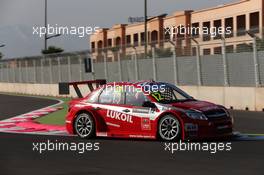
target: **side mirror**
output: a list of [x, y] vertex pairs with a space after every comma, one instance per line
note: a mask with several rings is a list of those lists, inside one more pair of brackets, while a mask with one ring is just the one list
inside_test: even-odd
[[153, 103], [149, 101], [145, 101], [142, 106], [145, 107], [152, 108], [156, 108], [156, 105]]

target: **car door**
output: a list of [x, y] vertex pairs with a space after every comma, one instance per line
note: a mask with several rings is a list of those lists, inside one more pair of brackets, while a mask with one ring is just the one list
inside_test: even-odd
[[148, 107], [143, 107], [144, 102], [149, 101], [148, 97], [144, 94], [141, 90], [133, 88], [133, 86], [126, 88], [125, 97], [125, 105], [123, 105], [125, 108], [126, 113], [132, 116], [132, 122], [130, 123], [126, 123], [123, 128], [123, 132], [126, 133], [130, 134], [130, 137], [143, 137], [148, 136], [150, 135], [153, 128], [153, 124], [151, 120], [151, 116], [153, 112], [154, 113], [153, 109], [152, 109]]

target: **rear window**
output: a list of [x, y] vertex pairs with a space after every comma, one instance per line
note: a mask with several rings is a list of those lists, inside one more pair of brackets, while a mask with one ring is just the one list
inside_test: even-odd
[[99, 89], [97, 90], [96, 90], [92, 92], [91, 93], [88, 98], [87, 101], [89, 103], [97, 103], [98, 101], [98, 97], [100, 93], [100, 92], [103, 90]]

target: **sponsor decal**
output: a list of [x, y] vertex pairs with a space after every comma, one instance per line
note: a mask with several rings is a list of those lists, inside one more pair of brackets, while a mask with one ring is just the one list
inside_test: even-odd
[[148, 118], [141, 118], [141, 126], [142, 130], [151, 130], [151, 126], [150, 119]]
[[150, 111], [150, 108], [134, 108], [133, 110], [132, 108], [132, 113], [141, 113], [146, 114], [150, 113], [151, 109]]
[[118, 112], [110, 110], [107, 110], [107, 117], [118, 120], [130, 123], [133, 123], [132, 118], [132, 116], [131, 115]]
[[129, 137], [134, 138], [141, 138], [150, 139], [154, 139], [155, 137], [156, 136], [144, 135], [129, 135]]

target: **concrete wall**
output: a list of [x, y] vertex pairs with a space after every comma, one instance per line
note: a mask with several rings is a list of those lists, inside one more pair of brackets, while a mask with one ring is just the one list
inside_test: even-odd
[[[58, 84], [33, 84], [15, 83], [0, 83], [0, 92], [7, 93], [14, 93], [32, 95], [50, 96], [59, 97], [77, 97], [77, 95], [72, 87], [70, 89], [70, 94], [68, 95], [59, 95]], [[85, 95], [86, 95], [90, 92], [87, 85], [83, 85], [79, 87], [81, 92]]]
[[[264, 108], [264, 88], [244, 87], [217, 87], [195, 86], [178, 86], [192, 96], [198, 99], [208, 101], [226, 106], [228, 108], [233, 107], [234, 109], [238, 109], [245, 110], [245, 108], [249, 108], [249, 110], [255, 111], [262, 111]], [[59, 96], [58, 91], [58, 84], [33, 84], [11, 83], [0, 83], [0, 92], [16, 93], [25, 94], [35, 95], [54, 96]], [[80, 89], [83, 94], [89, 93], [89, 88], [85, 85], [80, 87]], [[76, 97], [75, 91], [71, 87], [69, 96]]]

